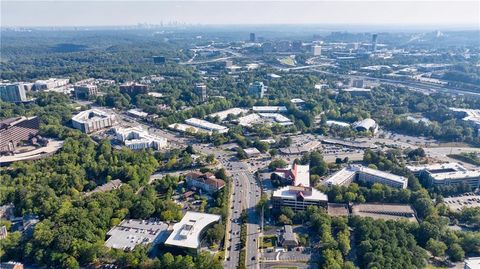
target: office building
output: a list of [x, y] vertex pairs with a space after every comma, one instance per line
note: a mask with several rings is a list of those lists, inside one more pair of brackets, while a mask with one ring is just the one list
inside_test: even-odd
[[127, 114], [133, 117], [142, 118], [146, 118], [148, 115], [148, 113], [144, 112], [140, 109], [131, 109], [127, 111]]
[[274, 173], [277, 176], [287, 182], [288, 182], [294, 186], [299, 186], [308, 187], [310, 186], [310, 182], [309, 165], [299, 165], [295, 163], [291, 166], [286, 168], [277, 168]]
[[51, 79], [45, 80], [36, 80], [33, 86], [33, 89], [37, 91], [47, 91], [56, 89], [61, 88], [66, 88], [69, 82], [69, 79], [49, 78]]
[[158, 221], [134, 219], [125, 219], [118, 225], [114, 227], [106, 233], [108, 238], [105, 243], [106, 247], [127, 251], [131, 251], [138, 245], [152, 244], [153, 246], [164, 241], [168, 235], [168, 224]]
[[377, 44], [378, 34], [373, 34], [372, 37], [372, 51], [375, 52], [377, 48]]
[[295, 211], [305, 210], [309, 206], [313, 206], [322, 207], [326, 208], [328, 201], [327, 195], [311, 187], [297, 186], [286, 186], [278, 189], [273, 192], [272, 199], [273, 206], [275, 209], [279, 209], [283, 207], [288, 207]]
[[143, 129], [139, 127], [127, 128], [114, 128], [117, 140], [123, 142], [125, 146], [133, 150], [138, 150], [152, 148], [158, 150], [167, 146], [167, 139], [163, 137], [158, 136], [149, 134], [147, 130], [143, 130]]
[[355, 88], [363, 88], [364, 86], [364, 81], [361, 79], [356, 79], [352, 81], [352, 87]]
[[408, 183], [408, 179], [405, 177], [382, 171], [362, 166], [363, 165], [349, 165], [334, 174], [329, 178], [324, 183], [329, 186], [335, 185], [346, 186], [355, 181], [358, 181], [370, 184], [379, 183], [395, 188], [407, 188]]
[[221, 216], [219, 215], [210, 214], [187, 211], [181, 221], [173, 225], [173, 230], [164, 243], [165, 248], [170, 248], [174, 250], [182, 250], [186, 253], [196, 255], [200, 250], [201, 244], [204, 239], [206, 231], [215, 224], [221, 222]]
[[226, 133], [228, 132], [228, 128], [224, 126], [212, 123], [209, 122], [201, 119], [194, 118], [190, 118], [190, 119], [185, 120], [185, 123], [194, 127], [196, 127], [208, 131], [206, 132], [211, 132]]
[[116, 123], [116, 119], [114, 114], [104, 111], [97, 109], [91, 109], [89, 110], [83, 111], [72, 117], [72, 124], [74, 128], [78, 129], [83, 132], [88, 134], [105, 128], [112, 127]]
[[280, 245], [285, 248], [292, 248], [298, 246], [298, 240], [296, 235], [293, 231], [293, 229], [291, 225], [285, 225], [279, 241]]
[[28, 101], [26, 95], [25, 86], [21, 83], [10, 83], [8, 84], [0, 84], [0, 101], [7, 102], [23, 102]]
[[147, 94], [149, 89], [148, 85], [144, 84], [137, 83], [133, 82], [127, 82], [119, 86], [120, 91], [121, 93], [125, 93], [129, 95], [146, 94]]
[[416, 176], [422, 178], [426, 178], [431, 185], [444, 185], [449, 186], [461, 184], [465, 184], [469, 185], [473, 188], [480, 188], [480, 170], [470, 170], [458, 163], [453, 162], [451, 163], [435, 164], [431, 164], [419, 166], [407, 166], [407, 169], [412, 172]]
[[76, 99], [87, 99], [87, 100], [91, 97], [93, 97], [97, 95], [98, 93], [97, 86], [92, 84], [81, 84], [79, 85], [75, 85], [74, 88], [74, 94]]
[[163, 56], [154, 56], [152, 57], [153, 59], [154, 64], [165, 64], [166, 62], [166, 58]]
[[24, 117], [14, 117], [16, 118], [11, 118], [0, 121], [0, 154], [5, 154], [14, 152], [19, 143], [23, 141], [29, 141], [38, 135], [40, 125], [40, 121], [38, 117], [32, 117], [28, 118]]
[[361, 132], [368, 131], [372, 132], [374, 135], [378, 130], [378, 126], [376, 122], [372, 119], [370, 118], [369, 118], [353, 123], [353, 125], [354, 129]]
[[196, 83], [194, 87], [194, 92], [199, 96], [201, 101], [204, 102], [206, 101], [208, 97], [207, 94], [207, 88], [206, 84], [202, 83]]
[[221, 179], [217, 179], [214, 174], [213, 174], [209, 172], [205, 173], [195, 172], [191, 172], [185, 175], [185, 180], [186, 184], [190, 187], [194, 187], [203, 191], [209, 194], [212, 194], [223, 188], [225, 186], [225, 182]]
[[302, 49], [303, 45], [302, 41], [298, 40], [296, 40], [292, 42], [292, 46], [291, 47], [293, 52], [300, 52]]
[[250, 33], [249, 37], [249, 41], [252, 42], [256, 42], [256, 37], [255, 33]]
[[258, 81], [254, 81], [256, 82], [251, 83], [248, 90], [248, 94], [251, 96], [258, 98], [263, 98], [266, 92], [268, 87], [263, 84], [263, 82]]
[[322, 46], [318, 45], [312, 45], [312, 52], [313, 56], [321, 56]]

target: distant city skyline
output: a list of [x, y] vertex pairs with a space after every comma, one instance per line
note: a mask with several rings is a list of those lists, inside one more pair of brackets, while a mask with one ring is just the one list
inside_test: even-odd
[[466, 26], [478, 28], [480, 24], [480, 1], [474, 1], [323, 1], [319, 2], [309, 1], [247, 1], [243, 2], [233, 1], [147, 1], [135, 2], [131, 1], [1, 1], [1, 26], [6, 27], [53, 26], [57, 27], [66, 26], [110, 26], [135, 25], [141, 23], [156, 24], [175, 22], [189, 24], [217, 25], [288, 24], [338, 24], [363, 25], [450, 26]]

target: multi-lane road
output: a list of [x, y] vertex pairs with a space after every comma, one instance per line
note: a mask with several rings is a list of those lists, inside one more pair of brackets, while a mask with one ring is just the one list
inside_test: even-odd
[[233, 179], [229, 217], [227, 221], [227, 237], [226, 246], [227, 250], [224, 268], [237, 268], [241, 249], [240, 243], [241, 215], [244, 209], [248, 216], [247, 220], [246, 257], [245, 263], [247, 268], [259, 268], [259, 256], [257, 247], [260, 231], [259, 218], [255, 208], [261, 196], [261, 190], [260, 183], [255, 177], [249, 164], [238, 160], [234, 157], [234, 153], [217, 148], [211, 145], [197, 144], [194, 149], [206, 154], [214, 154], [217, 160], [221, 162], [223, 166]]

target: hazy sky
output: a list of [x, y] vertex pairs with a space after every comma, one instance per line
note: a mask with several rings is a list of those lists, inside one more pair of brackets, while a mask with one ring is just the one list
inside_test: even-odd
[[390, 0], [376, 1], [244, 1], [89, 1], [9, 1], [1, 0], [1, 26], [86, 26], [131, 25], [141, 23], [159, 24], [163, 22], [176, 21], [192, 24], [357, 24], [380, 25], [398, 24], [403, 25], [439, 25], [446, 26], [459, 25], [480, 26], [480, 1], [394, 1]]

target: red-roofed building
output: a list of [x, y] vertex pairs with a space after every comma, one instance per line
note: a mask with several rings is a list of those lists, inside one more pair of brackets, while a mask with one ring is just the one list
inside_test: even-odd
[[206, 173], [194, 172], [193, 172], [186, 174], [185, 179], [187, 186], [192, 187], [196, 187], [194, 188], [200, 189], [210, 194], [214, 193], [219, 190], [223, 188], [225, 186], [225, 182], [221, 179], [217, 179], [213, 174], [209, 172]]
[[310, 186], [309, 171], [309, 166], [307, 165], [299, 165], [295, 163], [294, 162], [293, 166], [285, 168], [277, 168], [274, 173], [282, 179], [289, 182], [294, 186], [299, 186], [308, 187]]

